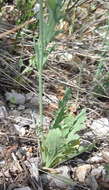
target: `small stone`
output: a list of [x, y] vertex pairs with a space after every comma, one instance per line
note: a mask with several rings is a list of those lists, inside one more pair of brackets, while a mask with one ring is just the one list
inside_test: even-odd
[[107, 149], [108, 150], [103, 150], [102, 153], [103, 160], [107, 163], [109, 163], [109, 150]]
[[103, 158], [101, 156], [97, 155], [96, 155], [92, 157], [87, 160], [87, 162], [91, 164], [92, 163], [99, 163], [103, 161]]
[[40, 9], [40, 4], [38, 3], [36, 3], [33, 9], [33, 10], [35, 14], [38, 13], [39, 13]]
[[15, 130], [15, 133], [19, 135], [20, 136], [24, 136], [26, 132], [25, 128], [21, 126], [15, 124], [14, 126]]
[[66, 52], [61, 55], [61, 59], [64, 59], [66, 61], [72, 61], [73, 57], [74, 56], [70, 53]]
[[96, 137], [100, 138], [104, 138], [108, 136], [109, 134], [109, 120], [106, 118], [102, 118], [100, 119], [94, 120], [91, 126], [90, 127], [95, 135], [96, 135]]
[[32, 189], [28, 186], [24, 186], [26, 187], [16, 188], [13, 189], [15, 190], [30, 190]]
[[2, 166], [6, 164], [5, 160], [0, 160], [0, 168], [1, 166], [4, 167]]
[[7, 111], [5, 106], [1, 105], [3, 106], [0, 106], [0, 117], [1, 121], [2, 119], [6, 119], [8, 115]]
[[91, 171], [92, 167], [90, 164], [84, 164], [84, 165], [77, 167], [75, 171], [76, 176], [79, 181], [80, 182], [84, 183], [85, 181], [85, 179], [88, 173]]
[[20, 112], [21, 111], [25, 109], [25, 106], [23, 105], [19, 105], [19, 107], [17, 108]]
[[93, 131], [89, 131], [89, 132], [84, 133], [84, 138], [86, 139], [90, 139], [88, 140], [93, 139], [94, 135], [92, 132]]
[[10, 102], [12, 104], [18, 105], [22, 105], [25, 104], [25, 96], [23, 94], [15, 92], [13, 89], [11, 92], [6, 92], [5, 94], [6, 100]]

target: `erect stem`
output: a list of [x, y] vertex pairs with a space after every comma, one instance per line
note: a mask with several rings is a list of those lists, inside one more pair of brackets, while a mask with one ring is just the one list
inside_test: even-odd
[[43, 128], [43, 105], [42, 101], [43, 89], [43, 82], [42, 78], [43, 66], [43, 60], [44, 50], [44, 46], [43, 31], [43, 0], [40, 0], [40, 6], [39, 21], [39, 33], [40, 49], [39, 64], [39, 106], [40, 122], [40, 130], [44, 129]]

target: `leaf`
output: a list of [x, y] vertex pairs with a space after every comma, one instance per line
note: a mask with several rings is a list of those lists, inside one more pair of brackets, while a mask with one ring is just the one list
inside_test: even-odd
[[10, 99], [10, 103], [15, 104], [16, 104], [16, 97], [12, 96]]
[[75, 117], [71, 113], [67, 112], [67, 104], [68, 100], [71, 95], [71, 90], [69, 89], [67, 89], [64, 97], [62, 101], [59, 102], [59, 111], [58, 111], [55, 119], [47, 135], [43, 138], [41, 148], [42, 153], [43, 163], [45, 166], [46, 167], [54, 167], [58, 164], [68, 160], [80, 154], [85, 151], [86, 151], [91, 147], [84, 147], [80, 146], [80, 136], [76, 133], [79, 131], [84, 128], [85, 124], [86, 115], [86, 111], [84, 110], [81, 111], [79, 115]]
[[49, 14], [52, 15], [53, 19], [54, 17], [55, 22], [59, 22], [59, 21], [61, 18], [62, 13], [61, 12], [62, 4], [63, 6], [62, 0], [47, 0], [48, 5], [49, 9]]
[[81, 137], [80, 136], [76, 134], [75, 136], [74, 133], [70, 132], [68, 135], [67, 140], [66, 138], [66, 143], [70, 143], [72, 141], [77, 140]]
[[46, 155], [42, 155], [45, 157], [46, 157], [46, 167], [49, 167], [53, 161], [56, 155], [58, 154], [64, 143], [61, 131], [57, 128], [58, 129], [55, 129], [49, 130], [49, 132], [46, 137], [46, 139], [42, 141], [42, 152], [46, 151]]
[[57, 0], [47, 0], [48, 5], [51, 10], [54, 11], [56, 10], [57, 2]]
[[49, 174], [58, 180], [64, 182], [65, 184], [74, 185], [73, 181], [72, 180], [72, 179], [66, 177], [58, 174]]
[[62, 127], [61, 125], [62, 131], [64, 136], [67, 136], [71, 129], [75, 120], [75, 117], [73, 116], [69, 113], [63, 120], [62, 125], [61, 123]]
[[65, 95], [63, 99], [63, 101], [62, 99], [59, 103], [59, 109], [53, 122], [51, 126], [51, 128], [57, 128], [58, 127], [60, 122], [65, 118], [65, 115], [66, 105], [68, 101], [71, 96], [71, 89], [69, 88], [67, 89], [66, 90]]
[[72, 130], [74, 134], [79, 131], [85, 127], [86, 113], [87, 112], [83, 109], [80, 113], [75, 119], [73, 123], [73, 125], [71, 129]]

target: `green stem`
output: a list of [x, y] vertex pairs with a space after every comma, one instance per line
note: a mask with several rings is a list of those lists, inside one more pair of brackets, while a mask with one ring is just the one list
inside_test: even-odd
[[43, 0], [40, 0], [40, 8], [39, 23], [39, 31], [40, 35], [39, 33], [40, 46], [40, 50], [39, 63], [39, 106], [40, 122], [40, 130], [44, 129], [43, 128], [43, 104], [42, 102], [43, 88], [42, 74], [43, 70], [43, 62], [44, 46], [43, 31]]

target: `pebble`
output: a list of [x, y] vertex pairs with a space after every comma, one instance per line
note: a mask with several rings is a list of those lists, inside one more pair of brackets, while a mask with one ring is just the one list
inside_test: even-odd
[[13, 189], [15, 190], [30, 190], [32, 189], [28, 186], [24, 186], [26, 187], [16, 188]]
[[22, 105], [25, 104], [25, 99], [26, 101], [25, 96], [26, 95], [19, 93], [18, 93], [14, 90], [10, 91], [12, 92], [6, 92], [5, 94], [6, 100], [10, 102], [12, 104], [18, 105]]
[[1, 121], [2, 119], [6, 119], [8, 116], [8, 114], [5, 106], [1, 105], [3, 106], [0, 106], [0, 117]]
[[109, 133], [109, 120], [106, 118], [99, 118], [101, 119], [94, 120], [91, 126], [90, 127], [90, 128], [99, 140], [99, 138], [104, 138], [108, 137]]
[[91, 171], [92, 167], [90, 164], [86, 164], [82, 165], [76, 168], [75, 174], [79, 182], [84, 183], [85, 181], [85, 179], [88, 173]]
[[24, 136], [26, 132], [25, 128], [16, 124], [14, 125], [15, 133], [18, 134], [20, 136]]

